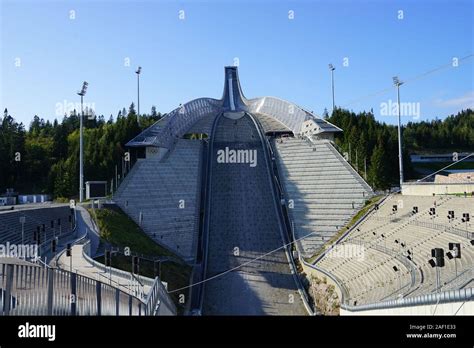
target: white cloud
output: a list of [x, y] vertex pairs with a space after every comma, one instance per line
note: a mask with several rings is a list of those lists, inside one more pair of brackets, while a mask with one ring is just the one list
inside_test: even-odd
[[461, 96], [449, 99], [435, 99], [434, 102], [435, 106], [445, 108], [467, 109], [468, 108], [474, 109], [474, 90], [473, 90]]

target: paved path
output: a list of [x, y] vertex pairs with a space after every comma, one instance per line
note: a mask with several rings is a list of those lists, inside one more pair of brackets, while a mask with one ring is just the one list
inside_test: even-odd
[[[82, 253], [84, 245], [82, 244], [72, 246], [72, 271], [82, 275], [102, 282], [114, 286], [127, 293], [131, 293], [135, 295], [135, 291], [144, 291], [145, 295], [150, 290], [150, 286], [147, 285], [143, 286], [139, 286], [136, 280], [132, 282], [131, 278], [124, 277], [120, 277], [114, 274], [110, 277], [110, 273], [96, 267], [83, 257]], [[58, 260], [58, 266], [63, 269], [70, 271], [71, 269], [71, 258], [66, 256], [64, 252]]]
[[[121, 276], [114, 274], [111, 276], [109, 271], [106, 272], [101, 268], [96, 267], [83, 257], [83, 252], [84, 244], [77, 244], [72, 247], [72, 270], [77, 273], [85, 276], [114, 286], [125, 292], [135, 294], [136, 291], [147, 293], [150, 289], [149, 285], [140, 286], [135, 278], [131, 277], [130, 272]], [[90, 243], [90, 251], [89, 255], [95, 255], [98, 249], [100, 242], [99, 232], [88, 211], [83, 206], [78, 206], [76, 215], [77, 221], [77, 236], [83, 236], [86, 232]], [[66, 256], [66, 253], [63, 253], [58, 260], [58, 266], [66, 270], [71, 270], [71, 258]]]
[[100, 242], [100, 235], [97, 227], [93, 221], [88, 211], [82, 206], [77, 206], [77, 224], [78, 232], [80, 236], [84, 235], [87, 231], [88, 236], [87, 236], [90, 241], [90, 254], [93, 258], [96, 256]]

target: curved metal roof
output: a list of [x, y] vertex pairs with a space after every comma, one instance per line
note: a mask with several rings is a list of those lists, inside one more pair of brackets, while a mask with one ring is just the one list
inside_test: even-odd
[[238, 75], [238, 67], [225, 67], [225, 78], [223, 95], [221, 99], [205, 98], [198, 98], [182, 105], [175, 109], [131, 140], [125, 145], [131, 147], [137, 147], [150, 146], [171, 148], [176, 139], [180, 138], [202, 119], [215, 117], [222, 112], [239, 112], [243, 111], [258, 114], [265, 125], [265, 131], [272, 132], [290, 131], [296, 134], [302, 133], [302, 126], [305, 121], [311, 120], [319, 126], [320, 132], [339, 132], [343, 130], [316, 116], [293, 103], [274, 97], [264, 97], [247, 100], [242, 91]]

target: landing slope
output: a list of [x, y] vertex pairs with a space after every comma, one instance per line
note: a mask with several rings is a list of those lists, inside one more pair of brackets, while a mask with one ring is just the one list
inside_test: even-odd
[[[216, 126], [211, 159], [211, 208], [207, 273], [207, 278], [214, 276], [259, 257], [260, 259], [207, 282], [205, 287], [203, 315], [305, 315], [305, 310], [297, 290], [286, 256], [283, 249], [263, 257], [266, 253], [283, 246], [277, 215], [275, 209], [263, 148], [256, 128], [251, 118], [247, 115], [235, 121], [221, 116]], [[250, 163], [218, 163], [218, 151], [227, 147], [231, 150], [243, 150], [256, 151], [257, 161], [255, 167]]]

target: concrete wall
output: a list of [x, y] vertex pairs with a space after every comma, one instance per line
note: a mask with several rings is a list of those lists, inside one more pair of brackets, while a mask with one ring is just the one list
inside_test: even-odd
[[435, 195], [456, 194], [461, 194], [465, 192], [470, 193], [474, 192], [474, 184], [467, 183], [463, 184], [459, 183], [445, 183], [441, 184], [431, 183], [404, 183], [402, 186], [402, 195], [428, 196], [432, 196], [434, 192]]
[[446, 315], [454, 315], [457, 311], [457, 315], [472, 315], [474, 312], [474, 301], [464, 302], [464, 306], [462, 302], [453, 302], [441, 304], [425, 305], [393, 308], [358, 311], [348, 311], [341, 308], [340, 311], [340, 315], [344, 315], [349, 316], [354, 315], [358, 316], [367, 315], [386, 315], [390, 316], [397, 315], [439, 315], [437, 316]]
[[17, 197], [0, 197], [0, 206], [9, 205], [15, 205], [17, 201], [16, 198]]
[[37, 195], [19, 195], [18, 198], [18, 202], [19, 204], [36, 203], [43, 203], [49, 201], [51, 201], [51, 196], [49, 195], [39, 194]]
[[435, 183], [437, 184], [454, 183], [465, 183], [474, 184], [474, 172], [459, 172], [455, 173], [451, 173], [447, 176], [438, 174], [436, 174], [435, 179]]
[[313, 138], [316, 139], [321, 140], [325, 140], [334, 141], [334, 133], [322, 132], [324, 133], [321, 133], [313, 134]]
[[160, 160], [168, 151], [168, 149], [159, 147], [155, 147], [149, 146], [151, 147], [146, 147], [146, 158], [155, 158], [158, 160]]

